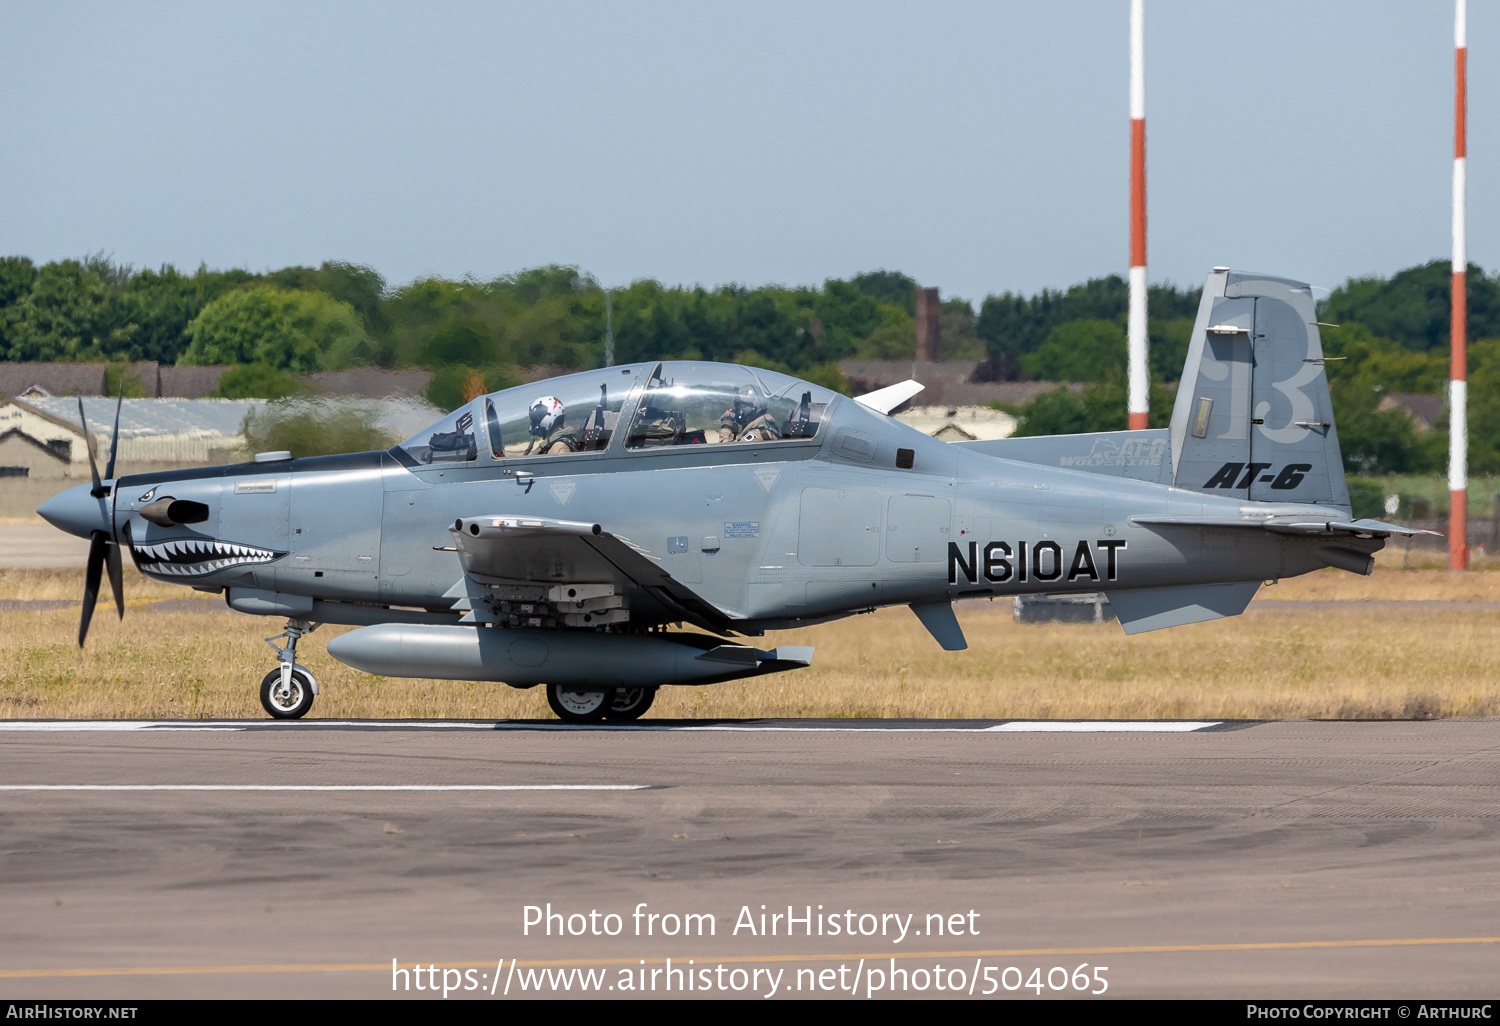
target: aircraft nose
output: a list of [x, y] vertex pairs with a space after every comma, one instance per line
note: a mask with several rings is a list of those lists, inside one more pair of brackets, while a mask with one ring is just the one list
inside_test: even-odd
[[89, 484], [83, 484], [65, 490], [49, 499], [38, 508], [37, 513], [54, 527], [82, 538], [90, 538], [94, 530], [113, 534], [107, 507], [107, 498], [96, 498], [91, 493], [93, 487]]

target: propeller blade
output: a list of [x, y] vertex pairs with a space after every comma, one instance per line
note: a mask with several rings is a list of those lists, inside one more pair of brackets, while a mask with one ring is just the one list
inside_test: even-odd
[[109, 455], [107, 462], [104, 478], [110, 480], [114, 478], [117, 451], [120, 414], [123, 401], [124, 377], [122, 373], [116, 412], [111, 440]]
[[94, 531], [92, 537], [86, 569], [85, 590], [79, 632], [79, 647], [83, 647], [93, 612], [97, 601], [103, 566], [108, 545], [108, 536], [102, 531]]
[[106, 555], [106, 568], [119, 619], [123, 620], [124, 603], [123, 598], [123, 588], [122, 563], [119, 545], [111, 543], [107, 546]]
[[104, 493], [94, 454], [94, 441], [87, 428], [81, 394], [78, 399], [81, 425], [89, 457], [93, 485], [91, 493], [95, 498], [102, 497]]

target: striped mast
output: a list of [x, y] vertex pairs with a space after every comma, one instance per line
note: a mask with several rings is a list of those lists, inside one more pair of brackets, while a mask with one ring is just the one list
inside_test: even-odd
[[1468, 569], [1466, 479], [1467, 446], [1466, 397], [1466, 254], [1465, 221], [1466, 171], [1466, 0], [1456, 0], [1455, 25], [1455, 125], [1452, 194], [1452, 258], [1450, 436], [1449, 471], [1450, 503], [1449, 541], [1450, 570]]
[[1131, 130], [1129, 309], [1128, 316], [1128, 427], [1132, 430], [1146, 429], [1148, 417], [1146, 239], [1145, 126], [1144, 71], [1144, 0], [1131, 0], [1130, 25], [1130, 108]]

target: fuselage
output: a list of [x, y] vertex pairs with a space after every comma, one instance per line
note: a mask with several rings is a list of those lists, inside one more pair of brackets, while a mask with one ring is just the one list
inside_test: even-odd
[[[49, 502], [42, 514], [75, 534], [106, 528], [147, 575], [212, 592], [227, 592], [235, 608], [347, 623], [430, 622], [454, 616], [452, 590], [465, 573], [448, 532], [459, 518], [498, 515], [589, 522], [621, 539], [748, 631], [795, 626], [887, 605], [1031, 593], [1090, 592], [1280, 578], [1323, 566], [1305, 540], [1260, 532], [1138, 524], [1132, 518], [1145, 513], [1228, 518], [1240, 515], [1246, 502], [1165, 485], [1007, 459], [936, 440], [847, 398], [829, 396], [812, 436], [722, 444], [631, 446], [629, 432], [618, 429], [603, 447], [577, 452], [520, 453], [478, 444], [465, 460], [421, 462], [406, 448], [329, 457], [282, 459], [119, 478], [101, 500], [81, 486]], [[619, 422], [647, 415], [642, 371], [621, 389]], [[163, 512], [162, 499], [201, 504], [201, 519], [178, 524]], [[1288, 503], [1283, 511], [1327, 515], [1328, 510]], [[640, 609], [630, 625], [652, 626], [650, 610]], [[474, 423], [483, 420], [482, 398], [474, 401]]]

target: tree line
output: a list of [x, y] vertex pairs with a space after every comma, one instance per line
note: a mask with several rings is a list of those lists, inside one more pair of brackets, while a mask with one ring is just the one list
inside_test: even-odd
[[[847, 358], [911, 359], [915, 345], [916, 280], [903, 273], [881, 270], [811, 286], [679, 287], [644, 279], [607, 292], [575, 267], [546, 266], [488, 280], [427, 277], [393, 288], [372, 268], [340, 261], [257, 273], [241, 270], [140, 270], [97, 256], [36, 265], [26, 257], [0, 258], [0, 359], [232, 364], [241, 368], [223, 384], [227, 394], [270, 397], [296, 387], [296, 374], [363, 366], [431, 368], [435, 399], [447, 398], [476, 375], [491, 389], [519, 380], [520, 368], [538, 363], [576, 370], [602, 365], [607, 329], [619, 363], [661, 357], [754, 363], [843, 387], [836, 363]], [[1029, 378], [1079, 379], [1102, 365], [1078, 347], [1106, 351], [1122, 335], [1125, 283], [1116, 276], [1037, 296], [989, 295], [977, 311], [968, 299], [946, 298], [940, 312], [944, 358], [978, 360], [982, 380]], [[1157, 285], [1151, 290], [1152, 329], [1158, 353], [1155, 363], [1163, 380], [1173, 380], [1179, 369], [1198, 292]]]
[[[793, 373], [840, 390], [849, 388], [837, 365], [844, 359], [912, 359], [917, 281], [899, 272], [882, 270], [807, 286], [669, 286], [647, 279], [609, 290], [575, 267], [545, 266], [487, 280], [426, 277], [394, 287], [371, 267], [340, 261], [268, 271], [138, 269], [97, 256], [41, 264], [17, 255], [0, 259], [0, 359], [238, 365], [219, 386], [224, 397], [282, 397], [306, 390], [301, 374], [358, 367], [424, 367], [434, 372], [427, 398], [450, 409], [476, 388], [492, 390], [520, 383], [521, 368], [544, 363], [566, 371], [603, 365], [608, 332], [617, 363], [669, 358], [740, 362]], [[1422, 434], [1402, 411], [1377, 409], [1387, 392], [1441, 393], [1448, 375], [1449, 268], [1440, 259], [1385, 278], [1351, 278], [1319, 304], [1327, 364], [1346, 467], [1352, 474], [1435, 473], [1446, 460], [1447, 424]], [[1017, 409], [1024, 435], [1125, 428], [1127, 284], [1115, 274], [1054, 291], [991, 294], [979, 302], [945, 298], [940, 313], [944, 358], [977, 360], [979, 380], [1038, 379], [1089, 383], [1082, 392], [1056, 389]], [[1468, 277], [1470, 466], [1475, 473], [1500, 472], [1500, 279], [1471, 264]], [[1171, 386], [1181, 371], [1201, 290], [1157, 283], [1148, 290], [1150, 373], [1157, 386]], [[1151, 423], [1166, 424], [1174, 397], [1169, 387], [1153, 388]]]

